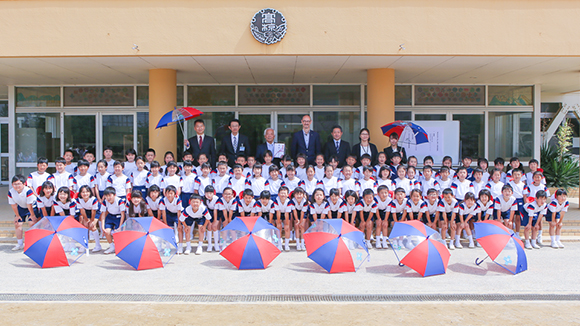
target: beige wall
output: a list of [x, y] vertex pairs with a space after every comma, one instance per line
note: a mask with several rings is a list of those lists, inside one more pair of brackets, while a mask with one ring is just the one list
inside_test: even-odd
[[[345, 54], [472, 55], [541, 55], [576, 56], [580, 54], [579, 1], [504, 0], [500, 1], [418, 0], [384, 1], [376, 0], [290, 0], [280, 1], [244, 0], [217, 0], [187, 1], [169, 0], [147, 1], [125, 0], [103, 1], [0, 1], [1, 22], [0, 57], [22, 56], [167, 55], [255, 55], [266, 54], [289, 55]], [[252, 38], [249, 28], [250, 21], [255, 12], [269, 6], [284, 13], [288, 23], [288, 32], [283, 42], [270, 46], [262, 45]], [[134, 43], [139, 45], [140, 52], [131, 49]], [[403, 43], [407, 49], [400, 51], [398, 45]]]

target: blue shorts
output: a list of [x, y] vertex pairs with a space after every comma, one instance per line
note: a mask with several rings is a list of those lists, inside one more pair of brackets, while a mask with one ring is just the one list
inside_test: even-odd
[[152, 210], [152, 213], [155, 218], [159, 218], [158, 210]]
[[171, 211], [166, 210], [166, 217], [167, 225], [170, 227], [174, 227], [174, 225], [178, 223], [178, 217], [177, 213], [169, 212]]
[[[503, 220], [509, 220], [511, 212], [511, 208], [510, 210], [503, 212], [501, 212], [501, 216]], [[496, 219], [497, 215], [497, 210], [494, 210], [494, 219]]]
[[144, 200], [147, 196], [147, 188], [144, 186], [135, 186], [134, 185], [133, 190], [137, 190], [141, 192], [142, 197]]
[[393, 221], [396, 222], [401, 221], [401, 220], [403, 216], [403, 212], [395, 213], [390, 212], [392, 213], [389, 216], [389, 221]]
[[329, 217], [333, 219], [337, 219], [338, 217], [338, 211], [332, 211], [331, 209], [329, 216]]
[[[525, 227], [529, 224], [530, 220], [529, 214], [522, 215], [521, 226]], [[538, 221], [538, 216], [533, 216], [531, 219], [532, 226], [535, 227]]]
[[419, 218], [419, 212], [408, 212], [407, 215], [407, 220], [418, 220]]
[[184, 222], [185, 222], [186, 225], [191, 227], [195, 223], [197, 223], [198, 227], [204, 225], [206, 221], [206, 218], [204, 217], [195, 219], [190, 217], [187, 217]]
[[99, 196], [101, 199], [102, 201], [104, 198], [104, 190], [99, 190]]
[[189, 193], [183, 192], [180, 194], [180, 198], [182, 202], [183, 209], [188, 208], [186, 207], [190, 206], [190, 198], [193, 193]]
[[378, 219], [379, 217], [381, 220], [385, 220], [386, 214], [386, 210], [377, 210]]
[[440, 221], [451, 221], [451, 220], [453, 213], [454, 212], [440, 212]]
[[[21, 223], [22, 223], [26, 222], [26, 218], [30, 216], [31, 215], [29, 209], [28, 211], [28, 206], [27, 208], [23, 208], [17, 205], [18, 213], [20, 217], [20, 219], [16, 222]], [[33, 210], [36, 216], [39, 217], [38, 209], [34, 206], [33, 205]]]
[[524, 199], [522, 198], [516, 198], [517, 206], [518, 206], [518, 210], [515, 212], [518, 213], [521, 215], [527, 214], [524, 208]]
[[424, 212], [422, 216], [421, 221], [425, 224], [429, 223], [428, 217], [432, 218], [431, 219], [431, 221], [435, 221], [435, 215], [437, 214], [429, 214], [428, 212]]
[[106, 217], [105, 220], [105, 229], [117, 229], [120, 227], [121, 215], [113, 215], [109, 213]]
[[557, 220], [561, 219], [560, 218], [560, 212], [554, 213], [548, 209], [547, 211], [547, 215], [546, 213], [545, 218], [547, 222], [551, 222], [553, 217]]

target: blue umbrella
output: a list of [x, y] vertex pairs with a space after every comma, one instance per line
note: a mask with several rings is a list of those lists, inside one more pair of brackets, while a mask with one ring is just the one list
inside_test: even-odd
[[420, 126], [414, 123], [405, 121], [396, 121], [385, 125], [380, 128], [385, 136], [389, 136], [394, 133], [398, 135], [400, 140], [404, 132], [409, 132], [413, 135], [409, 139], [401, 140], [401, 142], [406, 142], [412, 144], [418, 144], [425, 143], [429, 142], [427, 132]]

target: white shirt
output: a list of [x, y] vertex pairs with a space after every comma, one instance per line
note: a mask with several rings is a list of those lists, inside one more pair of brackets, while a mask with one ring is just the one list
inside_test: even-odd
[[194, 173], [190, 173], [187, 177], [187, 175], [182, 176], [182, 193], [193, 193], [195, 190], [195, 182], [196, 176]]
[[27, 179], [26, 185], [32, 189], [35, 194], [40, 194], [40, 192], [38, 188], [42, 186], [42, 184], [46, 181], [51, 181], [54, 185], [54, 178], [50, 173], [46, 172], [40, 175], [37, 171], [30, 174], [29, 175]]
[[234, 152], [235, 153], [239, 152], [238, 151], [238, 148], [240, 148], [239, 139], [239, 134], [235, 135], [231, 134], [231, 140]]
[[424, 180], [420, 182], [420, 189], [424, 198], [427, 198], [428, 190], [433, 189], [437, 190], [440, 194], [442, 192], [441, 191], [439, 183], [435, 178], [431, 177], [429, 180], [423, 179]]
[[107, 212], [112, 215], [120, 215], [122, 211], [123, 213], [125, 210], [125, 201], [117, 196], [116, 196], [113, 202], [114, 203], [110, 203], [106, 200], [104, 200], [102, 205], [101, 208], [101, 212]]
[[295, 176], [293, 180], [291, 180], [286, 177], [284, 180], [285, 186], [288, 187], [290, 192], [295, 191], [293, 190], [297, 187], [301, 180]]
[[247, 188], [251, 189], [253, 192], [254, 196], [259, 196], [263, 190], [267, 190], [266, 186], [267, 180], [261, 177], [259, 178], [255, 178], [247, 179], [246, 181], [248, 185]]
[[216, 192], [216, 193], [220, 194], [224, 192], [223, 191], [228, 185], [230, 180], [230, 176], [228, 174], [224, 174], [224, 176], [220, 176], [218, 175], [212, 180], [212, 184]]
[[235, 211], [237, 209], [238, 203], [236, 197], [232, 197], [229, 202], [227, 201], [222, 197], [217, 200], [215, 209], [222, 211], [225, 210], [231, 211]]
[[88, 201], [85, 201], [85, 200], [81, 198], [77, 198], [76, 200], [78, 209], [84, 209], [85, 211], [90, 210], [94, 210], [96, 211], [100, 209], [100, 204], [96, 197], [92, 196], [93, 197], [89, 197]]
[[385, 201], [382, 201], [378, 195], [374, 197], [377, 204], [377, 209], [380, 210], [387, 210], [392, 199], [388, 196], [386, 197]]
[[397, 178], [394, 180], [394, 184], [395, 188], [403, 188], [405, 191], [406, 196], [409, 196], [412, 189], [413, 190], [414, 189], [414, 185], [412, 181], [406, 178], [403, 180], [399, 179], [401, 178]]
[[472, 183], [468, 180], [466, 179], [462, 182], [457, 179], [451, 185], [451, 189], [453, 190], [455, 198], [459, 201], [462, 201], [465, 197], [466, 194], [470, 192], [474, 194], [474, 187]]
[[123, 174], [124, 174], [129, 177], [130, 177], [133, 172], [137, 171], [137, 169], [136, 162], [134, 161], [132, 162], [125, 162], [124, 165]]
[[519, 183], [517, 183], [513, 180], [508, 183], [512, 188], [513, 190], [513, 196], [517, 199], [522, 198], [529, 193], [529, 190], [525, 183], [524, 183], [521, 179]]
[[270, 179], [267, 180], [267, 188], [271, 195], [277, 195], [279, 192], [280, 187], [284, 185], [284, 182], [280, 179], [274, 180], [270, 178]]
[[296, 167], [295, 170], [295, 177], [296, 177], [301, 180], [305, 180], [307, 179], [306, 168], [298, 167]]
[[73, 175], [68, 172], [64, 171], [63, 173], [56, 172], [53, 174], [54, 180], [55, 190], [58, 191], [61, 187], [65, 187], [69, 188], [73, 186]]
[[261, 200], [256, 200], [253, 208], [253, 212], [262, 215], [260, 214], [267, 213], [273, 213], [274, 211], [274, 203], [272, 200], [268, 200], [268, 204], [264, 205]]
[[427, 206], [423, 200], [419, 200], [419, 201], [416, 205], [410, 198], [408, 201], [407, 199], [406, 211], [409, 213], [417, 213], [421, 212], [423, 213], [427, 211]]
[[289, 213], [292, 211], [292, 207], [290, 204], [291, 200], [288, 198], [283, 202], [282, 203], [279, 196], [274, 203], [274, 208], [273, 206], [274, 211], [278, 211], [282, 214], [283, 213]]
[[59, 199], [53, 202], [55, 213], [55, 214], [60, 215], [61, 212], [64, 212], [64, 210], [69, 210], [68, 216], [69, 215], [76, 215], [77, 211], [76, 201], [72, 200], [66, 203], [62, 203]]
[[199, 191], [198, 192], [198, 194], [202, 194], [202, 196], [205, 192], [205, 188], [212, 183], [212, 179], [208, 176], [209, 177], [203, 177], [202, 175], [198, 175], [195, 179], [195, 190]]
[[321, 218], [319, 217], [323, 214], [328, 214], [329, 210], [329, 204], [325, 201], [324, 201], [320, 204], [319, 204], [315, 202], [309, 205], [310, 214], [317, 214], [317, 218]]
[[125, 196], [126, 196], [127, 192], [128, 191], [126, 190], [131, 188], [131, 183], [128, 177], [124, 175], [119, 176], [119, 177], [115, 175], [110, 175], [107, 180], [107, 187], [111, 186], [115, 188], [116, 192], [116, 196], [120, 197]]
[[493, 198], [501, 197], [502, 196], [502, 192], [501, 189], [503, 188], [504, 184], [503, 182], [499, 181], [496, 183], [492, 181], [489, 181], [487, 185], [485, 186], [490, 192]]
[[235, 177], [230, 177], [228, 183], [229, 187], [233, 189], [235, 193], [234, 197], [238, 195], [246, 189], [246, 178], [242, 176], [241, 175], [240, 179], [236, 179]]
[[464, 202], [459, 205], [459, 209], [458, 211], [459, 215], [464, 216], [464, 218], [465, 218], [470, 215], [471, 215], [475, 216], [478, 212], [479, 214], [479, 207], [476, 202], [470, 207], [467, 206], [465, 202]]
[[47, 208], [47, 214], [50, 214], [50, 208], [52, 207], [54, 200], [54, 195], [48, 198], [44, 196], [38, 196], [36, 200], [38, 209], [39, 208]]
[[323, 187], [322, 182], [320, 182], [317, 180], [313, 178], [312, 180], [305, 179], [300, 181], [299, 186], [301, 187], [305, 190], [308, 195], [312, 195], [315, 189], [319, 187], [319, 185], [321, 189]]
[[458, 213], [458, 207], [459, 209], [458, 201], [454, 198], [453, 197], [451, 203], [449, 203], [443, 199], [439, 202], [438, 208], [439, 212], [446, 213]]
[[254, 206], [256, 202], [254, 199], [251, 200], [249, 204], [246, 205], [246, 203], [243, 199], [236, 201], [238, 202], [237, 209], [240, 214], [243, 212], [246, 214], [251, 214], [254, 210]]
[[329, 209], [331, 212], [344, 212], [344, 211], [346, 208], [346, 204], [343, 199], [342, 199], [339, 197], [336, 203], [333, 203], [332, 200], [329, 199], [328, 201]]
[[92, 177], [91, 182], [92, 187], [98, 187], [99, 192], [100, 191], [104, 191], [107, 185], [107, 181], [110, 175], [108, 172], [104, 172], [106, 173], [102, 175], [99, 173], [96, 174]]
[[163, 178], [164, 182], [164, 188], [166, 189], [167, 187], [171, 185], [178, 189], [178, 190], [182, 188], [183, 184], [183, 182], [181, 176], [177, 174], [176, 174], [172, 176], [167, 176]]
[[210, 201], [204, 196], [204, 203], [208, 210], [210, 210], [210, 213], [213, 213], [214, 209], [216, 209], [217, 203], [219, 199], [219, 197], [215, 195], [213, 195]]
[[310, 130], [306, 131], [303, 129], [302, 131], [304, 139], [306, 149], [308, 150], [309, 146], [309, 140], [310, 134]]
[[321, 179], [323, 188], [325, 195], [326, 196], [330, 196], [330, 190], [334, 188], [338, 189], [337, 190], [341, 188], [341, 185], [336, 177], [335, 178], [334, 176], [329, 179], [328, 180], [325, 176]]
[[376, 181], [374, 179], [370, 178], [369, 180], [365, 180], [363, 179], [359, 180], [360, 188], [360, 196], [362, 199], [363, 194], [366, 189], [370, 189], [374, 192], [372, 193], [376, 195], [378, 186]]
[[539, 215], [546, 215], [547, 211], [547, 205], [545, 202], [542, 206], [538, 206], [536, 201], [530, 203], [528, 203], [524, 205], [524, 207], [527, 212], [529, 217], [535, 219], [539, 217]]
[[317, 166], [314, 167], [315, 173], [315, 174], [314, 178], [318, 180], [323, 180], [321, 179], [325, 178], [325, 167], [320, 168]]
[[304, 197], [301, 202], [298, 202], [294, 197], [291, 201], [290, 206], [291, 204], [291, 209], [294, 209], [298, 211], [298, 212], [303, 211], [301, 212], [306, 212], [309, 207], [308, 206], [308, 202]]
[[563, 212], [567, 212], [569, 206], [569, 202], [566, 200], [565, 202], [561, 203], [559, 203], [557, 199], [555, 199], [548, 205], [548, 209], [552, 212], [554, 213]]
[[393, 199], [389, 205], [390, 211], [392, 213], [402, 213], [406, 208], [407, 204], [407, 200], [405, 199], [401, 202], [403, 203], [399, 203], [397, 199]]
[[167, 197], [162, 198], [162, 199], [159, 204], [159, 210], [164, 210], [168, 211], [172, 213], [176, 213], [181, 211], [183, 210], [182, 203], [181, 199], [177, 196], [172, 200], [174, 201], [169, 201]]
[[76, 175], [73, 179], [73, 187], [74, 191], [78, 192], [81, 187], [85, 185], [91, 187], [92, 181], [91, 183], [92, 176], [87, 173], [83, 176], [79, 175]]
[[151, 172], [148, 171], [144, 169], [142, 171], [134, 170], [130, 175], [130, 179], [132, 183], [133, 186], [139, 186], [139, 187], [148, 185], [147, 184], [147, 179], [150, 175], [151, 177]]
[[426, 208], [426, 212], [430, 215], [435, 215], [439, 208], [439, 202], [437, 199], [432, 205], [428, 199], [425, 200]]
[[157, 177], [152, 174], [147, 177], [146, 182], [146, 187], [149, 188], [153, 185], [157, 185], [160, 189], [164, 189], [164, 179], [161, 173], [158, 173]]
[[352, 178], [351, 178], [347, 180], [344, 180], [346, 179], [340, 180], [341, 188], [341, 194], [344, 196], [348, 190], [352, 190], [359, 194], [360, 190], [360, 182]]
[[510, 198], [506, 201], [505, 201], [503, 196], [500, 196], [494, 199], [494, 208], [497, 210], [501, 210], [501, 212], [505, 212], [509, 210], [516, 211], [518, 210], [518, 207], [515, 196], [510, 196]]
[[205, 218], [209, 220], [211, 219], [211, 216], [207, 208], [202, 204], [200, 204], [197, 210], [193, 212], [193, 209], [191, 205], [186, 208], [181, 215], [179, 219], [183, 222], [184, 221], [188, 218], [197, 219]]
[[485, 215], [492, 215], [493, 213], [494, 206], [494, 202], [493, 200], [489, 200], [485, 205], [479, 200], [477, 202], [479, 209], [479, 211], [483, 214], [481, 215], [482, 219]]
[[370, 205], [369, 203], [367, 206], [367, 203], [363, 200], [361, 199], [357, 205], [359, 207], [359, 211], [362, 211], [366, 213], [376, 213], [377, 209], [377, 203], [373, 200]]
[[16, 204], [22, 208], [27, 208], [29, 203], [34, 206], [36, 203], [36, 197], [31, 189], [25, 186], [24, 186], [23, 190], [19, 194], [15, 189], [11, 188], [8, 193], [8, 203], [11, 205]]
[[545, 191], [548, 199], [550, 196], [550, 194], [548, 189], [545, 185], [545, 184], [540, 183], [540, 185], [539, 186], [535, 186], [532, 182], [532, 184], [528, 185], [528, 196], [531, 197], [535, 198], [537, 192], [541, 190]]
[[159, 210], [159, 205], [161, 201], [161, 196], [160, 196], [155, 200], [151, 199], [153, 198], [147, 197], [146, 200], [146, 205], [147, 209], [152, 209], [150, 210], [155, 211]]

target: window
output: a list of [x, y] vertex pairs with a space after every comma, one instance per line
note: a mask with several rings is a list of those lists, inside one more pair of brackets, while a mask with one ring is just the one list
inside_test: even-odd
[[446, 119], [446, 114], [417, 114], [416, 112], [415, 116], [415, 120], [418, 121], [445, 121]]
[[494, 106], [498, 105], [505, 106], [533, 106], [533, 86], [488, 86], [488, 102], [490, 106]]
[[408, 111], [395, 111], [395, 120], [397, 121], [401, 120], [402, 121], [408, 121], [412, 120], [412, 112]]
[[16, 162], [36, 162], [39, 156], [45, 157], [52, 161], [60, 156], [60, 113], [16, 113], [15, 141], [16, 149]]
[[107, 146], [111, 146], [113, 151], [113, 159], [125, 161], [125, 154], [128, 149], [133, 148], [133, 115], [102, 115], [102, 133], [103, 149]]
[[[149, 106], [149, 87], [147, 86], [137, 86], [137, 106]], [[176, 106], [183, 106], [184, 104], [184, 86], [177, 86], [176, 93]]]
[[313, 105], [330, 105], [353, 106], [353, 105], [360, 106], [360, 85], [351, 85], [341, 86], [335, 85], [323, 86], [315, 85], [313, 88]]
[[64, 87], [64, 106], [84, 107], [89, 106], [134, 106], [134, 86], [99, 86], [97, 87]]
[[0, 117], [8, 117], [8, 101], [2, 100], [0, 102]]
[[412, 86], [410, 85], [398, 85], [400, 86], [395, 86], [395, 105], [411, 105], [412, 103]]
[[138, 155], [144, 156], [146, 151], [149, 147], [149, 112], [137, 112], [137, 151]]
[[310, 105], [310, 85], [294, 85], [290, 86], [240, 86], [238, 89], [239, 106], [248, 106], [252, 105], [261, 106], [299, 106]]
[[521, 161], [529, 160], [532, 156], [533, 152], [534, 139], [533, 132], [533, 117], [532, 112], [489, 112], [489, 137], [488, 141], [489, 151], [489, 159], [492, 160], [499, 156], [507, 159], [513, 156], [519, 157]]
[[415, 105], [444, 105], [448, 106], [459, 105], [476, 105], [485, 106], [485, 86], [458, 86], [422, 85], [420, 86], [415, 86]]
[[8, 153], [9, 141], [8, 125], [7, 123], [4, 123], [0, 124], [0, 145], [1, 149], [0, 152], [3, 153]]
[[475, 161], [479, 158], [485, 156], [484, 122], [485, 116], [482, 114], [453, 114], [453, 120], [460, 122], [460, 159], [466, 156], [470, 156]]
[[188, 106], [235, 106], [235, 86], [188, 86]]
[[61, 99], [60, 94], [60, 87], [16, 87], [16, 107], [60, 107], [60, 103]]
[[84, 156], [87, 151], [96, 155], [96, 115], [64, 115], [64, 148], [72, 150], [74, 159], [72, 160], [77, 161]]

